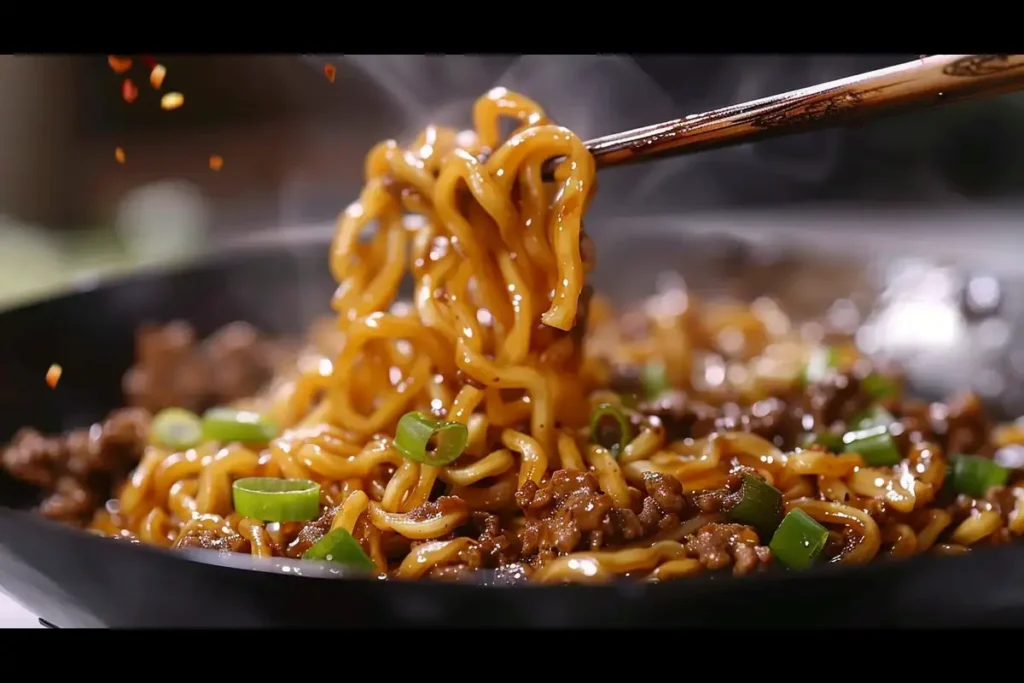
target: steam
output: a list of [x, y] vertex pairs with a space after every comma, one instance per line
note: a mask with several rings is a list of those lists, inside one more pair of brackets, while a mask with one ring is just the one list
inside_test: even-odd
[[[406, 128], [399, 137], [405, 139], [430, 122], [456, 126], [468, 126], [470, 107], [477, 96], [498, 85], [522, 92], [541, 103], [553, 118], [586, 139], [699, 112], [855, 73], [858, 67], [848, 58], [810, 60], [802, 56], [769, 56], [729, 60], [689, 56], [635, 58], [619, 55], [434, 56], [418, 55], [352, 55], [336, 61], [355, 66], [371, 78], [405, 116]], [[825, 133], [791, 141], [744, 147], [614, 171], [601, 177], [601, 192], [593, 210], [599, 213], [650, 214], [735, 204], [737, 195], [756, 203], [770, 197], [785, 199], [828, 177], [839, 153], [836, 136]]]
[[[674, 56], [568, 55], [486, 56], [356, 55], [326, 58], [340, 68], [355, 68], [367, 76], [403, 115], [403, 130], [393, 131], [396, 139], [407, 140], [428, 123], [467, 127], [474, 99], [497, 85], [519, 91], [541, 103], [556, 121], [571, 128], [585, 139], [671, 119], [839, 78], [905, 60], [897, 55], [851, 56], [836, 55]], [[783, 203], [816, 198], [835, 185], [831, 182], [844, 158], [845, 131], [835, 129], [601, 173], [601, 190], [592, 209], [592, 216], [676, 215], [682, 212]], [[913, 169], [903, 181], [930, 194], [947, 194], [927, 168]], [[884, 155], [899, 156], [899, 143], [887, 138]], [[322, 58], [309, 58], [321, 67]]]
[[[630, 57], [609, 55], [528, 55], [519, 57], [465, 56], [358, 55], [345, 58], [372, 78], [406, 114], [408, 128], [405, 138], [429, 123], [463, 127], [469, 125], [471, 107], [476, 98], [494, 86], [500, 85], [525, 94], [540, 103], [557, 122], [570, 128], [585, 139], [672, 118], [679, 113], [670, 95]], [[635, 192], [640, 186], [637, 178], [602, 179], [601, 199], [607, 204]], [[666, 171], [661, 167], [653, 174], [641, 174], [656, 179]]]

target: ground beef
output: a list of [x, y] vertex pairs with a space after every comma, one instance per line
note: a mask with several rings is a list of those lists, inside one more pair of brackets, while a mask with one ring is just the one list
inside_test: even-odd
[[486, 512], [478, 511], [471, 514], [470, 521], [472, 532], [471, 536], [477, 540], [482, 557], [482, 563], [486, 566], [493, 567], [500, 566], [517, 562], [520, 556], [520, 545], [518, 537], [514, 534], [503, 529], [500, 518], [496, 515]]
[[634, 502], [631, 507], [615, 507], [610, 496], [600, 491], [598, 481], [592, 473], [557, 469], [544, 487], [528, 481], [516, 494], [516, 499], [527, 519], [526, 526], [518, 534], [522, 557], [542, 563], [553, 556], [586, 549], [614, 548], [679, 526], [681, 514], [691, 509], [677, 480], [655, 473], [646, 473], [644, 481], [644, 493], [631, 488]]
[[994, 426], [993, 422], [984, 410], [978, 396], [969, 392], [955, 397], [948, 402], [948, 413], [945, 419], [945, 452], [949, 454], [977, 454], [991, 457], [992, 453], [989, 441], [989, 435]]
[[718, 489], [711, 489], [694, 492], [692, 496], [694, 503], [702, 513], [709, 514], [722, 512], [731, 508], [740, 501], [743, 475], [755, 472], [751, 469], [743, 467], [735, 470], [728, 475], [725, 487]]
[[136, 335], [136, 362], [126, 374], [122, 385], [129, 404], [147, 408], [154, 412], [166, 407], [183, 407], [197, 412], [255, 394], [270, 380], [276, 366], [289, 351], [287, 344], [268, 339], [247, 323], [237, 322], [224, 326], [200, 344], [193, 328], [185, 322], [177, 321], [162, 325], [143, 325]]
[[71, 476], [61, 476], [39, 506], [38, 510], [44, 517], [76, 525], [85, 525], [91, 517], [94, 509], [100, 500], [95, 493]]
[[600, 491], [597, 479], [590, 473], [562, 470], [555, 471], [546, 485], [540, 486], [528, 480], [515, 496], [517, 504], [525, 513], [527, 520], [526, 526], [519, 534], [523, 557], [571, 553], [580, 546], [584, 535], [600, 529], [605, 516], [613, 507], [612, 498]]
[[640, 415], [658, 417], [664, 426], [669, 440], [705, 437], [713, 432], [738, 431], [757, 434], [770, 441], [783, 450], [790, 450], [800, 446], [803, 435], [815, 431], [842, 432], [849, 423], [877, 402], [865, 389], [854, 373], [832, 373], [821, 381], [802, 388], [794, 387], [792, 391], [779, 397], [771, 397], [746, 406], [729, 403], [713, 406], [692, 399], [685, 392], [676, 390], [665, 392], [654, 400], [642, 402], [637, 408]]
[[745, 575], [771, 564], [772, 556], [769, 548], [760, 545], [758, 535], [752, 528], [737, 524], [726, 524], [712, 523], [704, 526], [687, 539], [686, 547], [689, 554], [697, 559], [709, 570], [720, 570], [732, 564], [734, 575]]
[[0, 457], [3, 466], [12, 476], [42, 488], [45, 496], [39, 512], [50, 518], [78, 524], [88, 521], [94, 508], [108, 497], [112, 485], [126, 475], [140, 459], [147, 442], [150, 418], [148, 411], [136, 408], [127, 408], [113, 412], [105, 422], [60, 436], [45, 436], [33, 429], [20, 430]]
[[852, 373], [829, 373], [822, 381], [809, 384], [803, 395], [805, 412], [813, 417], [814, 427], [827, 429], [837, 425], [847, 425], [875, 404], [877, 400], [863, 389], [860, 379]]
[[473, 545], [460, 551], [451, 563], [433, 567], [428, 571], [427, 576], [434, 579], [449, 580], [465, 580], [469, 578], [478, 570], [486, 566], [484, 554], [479, 546]]
[[728, 404], [722, 407], [720, 416], [715, 420], [714, 431], [722, 432], [735, 431], [754, 433], [773, 443], [780, 448], [788, 450], [797, 447], [800, 438], [807, 430], [804, 425], [806, 412], [802, 403], [798, 400], [788, 400], [776, 398], [767, 398], [745, 408], [732, 404]]
[[233, 534], [223, 535], [211, 530], [197, 528], [190, 530], [178, 539], [176, 547], [183, 549], [197, 549], [216, 550], [226, 552], [249, 552], [249, 542], [239, 534]]
[[658, 417], [665, 428], [667, 437], [670, 441], [688, 438], [700, 438], [714, 431], [716, 419], [722, 414], [720, 410], [707, 404], [693, 400], [683, 391], [674, 390], [664, 392], [653, 400], [642, 402], [637, 409], [642, 415]]
[[892, 407], [894, 415], [899, 418], [900, 426], [895, 432], [901, 446], [924, 441], [939, 445], [947, 455], [972, 454], [992, 457], [994, 453], [988, 438], [995, 423], [984, 410], [977, 396], [971, 392], [952, 397], [947, 403], [929, 403], [917, 400], [905, 400]]

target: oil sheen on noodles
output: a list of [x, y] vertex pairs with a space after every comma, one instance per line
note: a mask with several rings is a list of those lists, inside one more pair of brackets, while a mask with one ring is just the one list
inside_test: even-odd
[[[881, 553], [904, 557], [929, 551], [961, 552], [1001, 531], [1024, 532], [1019, 506], [1004, 514], [980, 507], [961, 519], [933, 504], [948, 473], [941, 448], [924, 440], [910, 444], [895, 465], [870, 466], [858, 452], [835, 454], [824, 448], [781, 449], [752, 429], [713, 429], [693, 438], [673, 438], [659, 417], [624, 409], [620, 394], [608, 390], [611, 363], [659, 360], [669, 383], [713, 404], [715, 391], [692, 387], [696, 337], [712, 338], [723, 328], [745, 331], [747, 343], [764, 352], [765, 311], [750, 307], [703, 308], [691, 299], [683, 315], [664, 302], [646, 308], [648, 333], [640, 343], [629, 339], [602, 301], [590, 306], [586, 276], [593, 264], [581, 221], [595, 188], [595, 162], [574, 133], [551, 122], [539, 105], [525, 97], [496, 88], [475, 103], [472, 132], [428, 127], [407, 148], [388, 140], [369, 151], [361, 197], [341, 214], [328, 258], [337, 286], [331, 342], [301, 359], [297, 369], [251, 403], [286, 429], [267, 444], [205, 443], [182, 452], [151, 445], [117, 497], [92, 522], [96, 532], [174, 548], [202, 538], [202, 546], [253, 554], [299, 556], [331, 530], [344, 529], [356, 539], [379, 573], [404, 579], [455, 576], [480, 568], [511, 567], [539, 582], [606, 581], [622, 575], [665, 581], [731, 565], [747, 569], [768, 564], [773, 556], [754, 528], [730, 521], [724, 499], [738, 496], [741, 476], [758, 477], [781, 492], [780, 515], [798, 510], [828, 530], [829, 560], [864, 564]], [[265, 523], [233, 512], [232, 482], [254, 476], [313, 480], [321, 485], [320, 517], [310, 522]], [[392, 441], [399, 418], [412, 411], [466, 426], [469, 440], [460, 458], [441, 467], [404, 458]], [[747, 386], [731, 388], [750, 403], [771, 397], [774, 385], [790, 384], [809, 351], [783, 329], [772, 342], [776, 355], [751, 353]], [[589, 421], [600, 404], [633, 420], [628, 440], [615, 449], [595, 441]], [[551, 158], [564, 158], [552, 183], [542, 181], [542, 165]], [[399, 286], [410, 274], [414, 284], [411, 301], [399, 300]], [[500, 131], [505, 119], [515, 123], [511, 135], [502, 141]]]

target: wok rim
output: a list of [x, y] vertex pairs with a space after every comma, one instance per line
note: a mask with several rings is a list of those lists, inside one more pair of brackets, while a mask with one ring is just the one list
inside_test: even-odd
[[[279, 558], [257, 558], [245, 554], [206, 550], [179, 550], [106, 537], [44, 518], [31, 511], [13, 509], [0, 504], [0, 515], [44, 530], [50, 541], [77, 535], [77, 541], [90, 543], [96, 550], [116, 544], [133, 546], [131, 552], [144, 554], [161, 561], [166, 569], [168, 562], [214, 567], [232, 573], [240, 572], [280, 576], [292, 581], [370, 585], [437, 586], [449, 591], [523, 591], [551, 593], [580, 592], [631, 601], [668, 597], [673, 594], [696, 592], [716, 594], [738, 594], [776, 589], [781, 590], [809, 580], [824, 580], [841, 583], [856, 580], [883, 579], [885, 575], [901, 571], [908, 573], [911, 580], [928, 570], [947, 573], [974, 565], [998, 563], [1009, 568], [1024, 560], [1024, 542], [1012, 542], [1006, 545], [981, 547], [964, 556], [917, 555], [907, 559], [879, 557], [864, 565], [824, 563], [803, 571], [792, 571], [776, 568], [743, 576], [729, 576], [707, 572], [699, 575], [662, 582], [640, 581], [622, 578], [605, 583], [543, 583], [524, 581], [500, 585], [470, 581], [447, 581], [427, 579], [403, 580], [349, 572], [328, 562]], [[957, 595], [963, 602], [970, 602], [971, 592], [968, 588]], [[297, 565], [306, 571], [293, 571]]]

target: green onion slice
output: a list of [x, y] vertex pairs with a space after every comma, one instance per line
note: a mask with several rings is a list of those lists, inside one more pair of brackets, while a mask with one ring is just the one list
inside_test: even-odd
[[829, 346], [821, 346], [815, 348], [812, 352], [804, 369], [803, 376], [803, 380], [805, 384], [811, 384], [822, 381], [829, 373], [838, 364], [839, 356], [837, 349]]
[[816, 445], [821, 446], [833, 453], [838, 453], [844, 450], [843, 436], [830, 431], [824, 431], [817, 433], [808, 433], [803, 436], [800, 442], [802, 448], [806, 449]]
[[408, 412], [399, 419], [394, 440], [394, 445], [401, 455], [410, 460], [437, 467], [448, 465], [459, 458], [467, 445], [468, 437], [468, 428], [460, 423], [434, 420], [420, 412]]
[[268, 477], [252, 477], [236, 480], [233, 484], [233, 500], [235, 511], [244, 516], [267, 522], [309, 521], [318, 517], [320, 510], [320, 485], [312, 481], [300, 479], [284, 479]]
[[1010, 471], [992, 460], [980, 456], [970, 455], [958, 455], [951, 458], [951, 472], [947, 475], [952, 491], [968, 495], [975, 498], [983, 498], [991, 486], [1004, 486], [1008, 482]]
[[756, 529], [761, 539], [766, 540], [771, 539], [783, 518], [784, 512], [781, 492], [759, 477], [751, 475], [743, 475], [741, 489], [741, 500], [728, 511], [728, 515], [733, 521], [750, 526]]
[[192, 448], [200, 443], [203, 437], [202, 424], [199, 417], [190, 411], [180, 408], [168, 408], [161, 411], [155, 416], [151, 425], [151, 440], [155, 443], [177, 450], [186, 450]]
[[664, 363], [657, 361], [652, 361], [645, 364], [642, 369], [641, 378], [645, 393], [647, 398], [654, 398], [671, 388]]
[[878, 399], [884, 399], [894, 395], [896, 393], [897, 385], [893, 380], [878, 373], [872, 372], [862, 380], [861, 385], [868, 394]]
[[257, 413], [221, 407], [209, 409], [203, 416], [202, 421], [203, 436], [211, 441], [254, 443], [263, 443], [269, 441], [278, 435], [278, 429], [276, 424]]
[[851, 422], [850, 426], [855, 430], [867, 429], [871, 427], [882, 426], [887, 427], [896, 421], [896, 418], [882, 406], [876, 404], [868, 410], [854, 418]]
[[769, 546], [773, 556], [788, 568], [800, 570], [809, 568], [819, 557], [825, 546], [828, 536], [828, 530], [801, 510], [795, 508], [785, 516], [774, 535]]
[[633, 430], [630, 421], [620, 406], [614, 404], [604, 403], [596, 407], [591, 417], [590, 428], [592, 442], [600, 445], [606, 448], [614, 454], [618, 454], [633, 439]]
[[889, 432], [886, 423], [862, 429], [848, 432], [843, 435], [844, 451], [848, 453], [859, 453], [866, 465], [876, 467], [897, 465], [902, 459], [895, 441]]
[[375, 571], [375, 564], [363, 550], [359, 543], [347, 530], [340, 528], [332, 530], [306, 551], [303, 555], [303, 559], [330, 561], [360, 570]]

